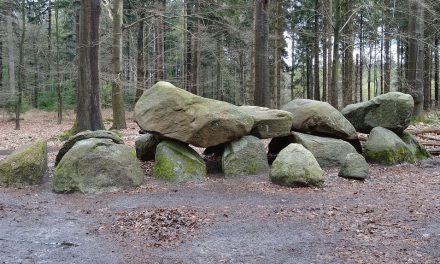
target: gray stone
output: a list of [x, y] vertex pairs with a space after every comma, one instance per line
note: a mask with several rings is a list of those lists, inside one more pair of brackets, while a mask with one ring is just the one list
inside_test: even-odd
[[78, 141], [63, 157], [56, 168], [53, 180], [53, 191], [63, 193], [77, 192], [88, 193], [98, 193], [115, 191], [141, 185], [144, 179], [144, 172], [140, 167], [136, 155], [135, 150], [123, 144], [115, 144], [112, 139], [100, 138], [90, 138], [84, 140]]
[[92, 138], [96, 138], [109, 139], [118, 144], [123, 144], [123, 140], [115, 133], [111, 131], [103, 130], [91, 131], [87, 130], [79, 133], [71, 137], [64, 143], [62, 147], [59, 151], [56, 157], [55, 164], [56, 167], [66, 153], [74, 146], [76, 142], [86, 139]]
[[347, 154], [346, 158], [339, 172], [339, 176], [345, 178], [360, 180], [365, 180], [368, 176], [369, 170], [369, 166], [364, 157], [361, 155], [357, 153], [351, 153]]
[[299, 144], [290, 144], [280, 152], [274, 161], [270, 171], [270, 180], [274, 183], [281, 185], [292, 187], [319, 186], [324, 182], [323, 173], [318, 163], [312, 153]]
[[240, 106], [239, 109], [251, 115], [254, 119], [254, 125], [252, 129], [251, 134], [261, 139], [285, 136], [290, 134], [291, 129], [293, 121], [293, 117], [292, 114], [286, 111], [256, 106], [249, 106]]
[[416, 160], [422, 160], [427, 159], [431, 156], [424, 146], [419, 143], [414, 136], [407, 132], [403, 132], [401, 136], [400, 137], [402, 140], [407, 146]]
[[178, 88], [169, 83], [161, 81], [145, 91], [142, 96], [135, 105], [134, 113], [135, 119], [139, 126], [145, 131], [168, 138], [175, 139], [199, 147], [206, 147], [218, 145], [222, 143], [238, 139], [249, 134], [253, 126], [254, 122], [253, 118], [249, 115], [242, 111], [236, 106], [225, 102], [204, 98]]
[[146, 133], [146, 134], [141, 135], [135, 142], [135, 146], [137, 158], [142, 161], [147, 161], [154, 160], [157, 146], [160, 142], [154, 135]]
[[329, 167], [338, 166], [342, 165], [348, 153], [357, 153], [355, 149], [352, 145], [345, 141], [338, 139], [331, 138], [327, 137], [322, 137], [305, 134], [297, 132], [292, 132], [295, 139], [295, 142], [301, 144], [312, 153], [322, 168], [323, 167]]
[[41, 183], [47, 168], [47, 142], [41, 138], [32, 143], [21, 148], [20, 148], [0, 162], [0, 186], [9, 187], [22, 187]]
[[292, 130], [304, 133], [308, 133], [316, 135], [326, 136], [351, 141], [358, 141], [357, 133], [353, 126], [339, 111], [329, 104], [324, 102], [306, 99], [295, 99], [284, 105], [281, 109], [289, 112], [293, 114], [293, 119]]
[[227, 145], [223, 153], [222, 160], [222, 168], [226, 177], [231, 177], [247, 175], [253, 175], [265, 173], [269, 172], [269, 166], [264, 146], [262, 142], [257, 138], [253, 136], [246, 136], [242, 138], [234, 141]]
[[177, 182], [202, 181], [206, 177], [207, 173], [206, 165], [204, 161], [196, 151], [187, 145], [176, 141], [165, 140], [158, 144], [156, 151], [154, 170], [155, 177], [168, 181]]
[[414, 105], [414, 101], [411, 95], [398, 92], [389, 92], [389, 93], [378, 96], [369, 101], [348, 105], [340, 112], [351, 122], [358, 132], [369, 133], [375, 127], [384, 127], [400, 135], [409, 125], [412, 116]]
[[372, 129], [366, 142], [364, 146], [364, 154], [367, 160], [367, 161], [387, 165], [391, 165], [399, 163], [408, 162], [415, 162], [415, 158], [408, 146], [398, 135], [391, 131], [385, 128], [377, 127]]

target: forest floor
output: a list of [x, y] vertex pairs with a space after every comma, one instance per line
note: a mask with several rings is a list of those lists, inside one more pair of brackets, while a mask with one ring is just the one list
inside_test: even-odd
[[[370, 178], [363, 182], [352, 181], [338, 177], [336, 169], [325, 169], [325, 185], [321, 188], [287, 188], [271, 184], [267, 175], [230, 179], [222, 178], [216, 166], [210, 166], [210, 177], [202, 183], [180, 184], [165, 183], [152, 178], [151, 163], [144, 163], [146, 181], [141, 187], [127, 191], [97, 195], [67, 194], [56, 194], [51, 191], [51, 181], [55, 156], [62, 143], [55, 137], [72, 126], [73, 114], [68, 113], [62, 126], [56, 124], [56, 113], [32, 112], [24, 115], [21, 131], [15, 131], [13, 122], [0, 120], [0, 160], [17, 148], [39, 137], [49, 140], [49, 169], [42, 185], [23, 189], [0, 188], [0, 263], [440, 263], [440, 158], [436, 157], [414, 164], [404, 164], [390, 167], [370, 165]], [[126, 144], [133, 145], [138, 135], [138, 126], [130, 118], [129, 128], [122, 131]], [[440, 122], [429, 124], [419, 124], [409, 129], [413, 131], [425, 130], [433, 143], [437, 134], [428, 132], [440, 126]], [[107, 110], [103, 116], [111, 116]]]

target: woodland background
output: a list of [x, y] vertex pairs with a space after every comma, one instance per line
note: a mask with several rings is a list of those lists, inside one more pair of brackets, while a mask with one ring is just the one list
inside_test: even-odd
[[439, 74], [440, 2], [433, 0], [416, 1], [412, 0], [277, 0], [154, 0], [114, 0], [90, 1], [95, 6], [90, 17], [97, 18], [80, 23], [81, 3], [88, 1], [46, 0], [2, 0], [0, 6], [0, 107], [9, 112], [15, 112], [16, 125], [19, 129], [20, 113], [32, 108], [58, 112], [58, 122], [62, 122], [63, 110], [75, 109], [76, 102], [81, 101], [79, 69], [84, 68], [80, 55], [80, 27], [94, 26], [96, 38], [87, 45], [99, 47], [99, 56], [87, 58], [99, 62], [99, 81], [100, 107], [113, 107], [114, 128], [124, 128], [125, 109], [131, 110], [142, 91], [160, 80], [166, 80], [195, 94], [240, 105], [247, 104], [277, 108], [293, 98], [307, 98], [326, 101], [339, 108], [351, 103], [363, 101], [389, 91], [401, 91], [414, 95], [416, 117], [439, 103]]

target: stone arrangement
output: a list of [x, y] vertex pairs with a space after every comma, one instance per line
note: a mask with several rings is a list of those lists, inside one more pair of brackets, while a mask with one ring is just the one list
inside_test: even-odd
[[[154, 161], [154, 175], [159, 179], [178, 183], [203, 181], [207, 175], [207, 167], [202, 156], [191, 147], [205, 148], [203, 155], [221, 158], [221, 167], [226, 178], [264, 174], [268, 174], [273, 183], [290, 187], [319, 186], [325, 182], [322, 167], [336, 167], [340, 169], [339, 176], [350, 179], [361, 180], [368, 178], [368, 162], [389, 165], [428, 158], [429, 154], [414, 137], [403, 131], [408, 127], [414, 105], [412, 97], [406, 94], [393, 92], [378, 96], [367, 102], [349, 105], [340, 112], [327, 103], [305, 99], [293, 100], [278, 110], [252, 106], [239, 106], [194, 95], [167, 82], [159, 82], [144, 93], [137, 103], [134, 112], [135, 119], [144, 134], [138, 138], [133, 149], [125, 145], [119, 136], [109, 131], [86, 131], [73, 136], [63, 145], [56, 158], [56, 166], [53, 179], [53, 191], [63, 193], [75, 192], [96, 193], [119, 190], [141, 185], [145, 177], [138, 161]], [[34, 144], [24, 147], [0, 163], [0, 186], [22, 186], [40, 183], [47, 168], [47, 149], [45, 141], [37, 140]], [[362, 145], [358, 138], [358, 132], [369, 133], [368, 140]], [[267, 153], [264, 145], [260, 139], [270, 139]], [[275, 158], [270, 166], [268, 155]]]

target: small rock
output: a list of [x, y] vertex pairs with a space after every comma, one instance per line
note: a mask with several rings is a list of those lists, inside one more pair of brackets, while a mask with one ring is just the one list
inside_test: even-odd
[[368, 176], [369, 168], [368, 164], [363, 156], [357, 153], [348, 153], [344, 162], [339, 172], [339, 176], [345, 178], [360, 180], [365, 180]]
[[139, 137], [135, 142], [136, 155], [139, 160], [143, 161], [147, 161], [154, 160], [155, 156], [156, 148], [157, 146], [160, 142], [154, 135], [147, 133]]

